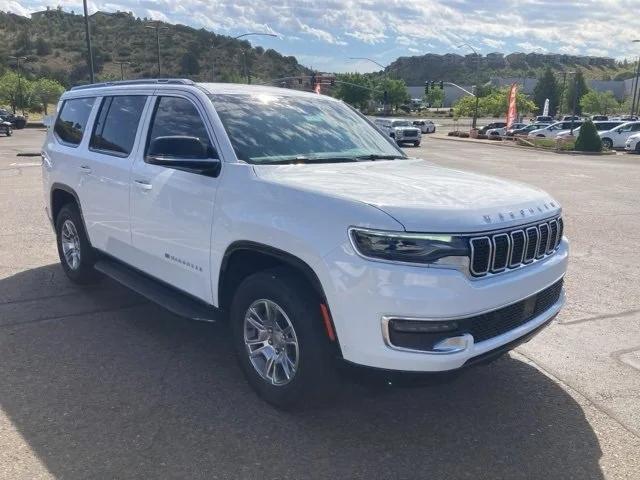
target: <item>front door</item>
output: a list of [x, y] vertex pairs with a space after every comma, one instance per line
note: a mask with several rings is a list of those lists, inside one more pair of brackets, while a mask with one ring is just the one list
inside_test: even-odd
[[[207, 302], [211, 301], [210, 247], [214, 201], [219, 179], [170, 167], [151, 164], [145, 161], [146, 152], [151, 144], [160, 137], [184, 136], [197, 138], [206, 145], [211, 157], [217, 157], [206, 122], [206, 113], [198, 99], [186, 94], [157, 96], [154, 100], [154, 107], [148, 125], [145, 150], [134, 164], [131, 177], [131, 217], [132, 241], [135, 252], [135, 266], [145, 272]], [[171, 156], [180, 159], [180, 153]]]

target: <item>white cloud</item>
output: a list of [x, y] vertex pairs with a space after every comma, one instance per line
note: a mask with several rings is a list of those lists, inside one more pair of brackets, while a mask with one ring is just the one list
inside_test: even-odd
[[506, 43], [504, 40], [500, 40], [491, 38], [483, 38], [482, 41], [484, 44], [492, 48], [496, 49], [500, 49], [504, 47]]

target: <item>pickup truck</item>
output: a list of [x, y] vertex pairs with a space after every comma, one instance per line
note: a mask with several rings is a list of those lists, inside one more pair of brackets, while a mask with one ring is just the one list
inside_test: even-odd
[[247, 381], [263, 399], [282, 409], [331, 395], [337, 365], [363, 368], [387, 375], [454, 371], [495, 358], [536, 334], [558, 314], [564, 301], [563, 281], [568, 261], [568, 243], [563, 234], [562, 210], [558, 201], [539, 189], [501, 179], [449, 169], [406, 154], [386, 135], [347, 103], [322, 95], [273, 87], [200, 83], [175, 78], [93, 84], [72, 89], [61, 96], [54, 125], [48, 131], [42, 151], [45, 207], [55, 232], [61, 265], [72, 283], [89, 284], [108, 276], [179, 315], [196, 320], [230, 322], [230, 338]]

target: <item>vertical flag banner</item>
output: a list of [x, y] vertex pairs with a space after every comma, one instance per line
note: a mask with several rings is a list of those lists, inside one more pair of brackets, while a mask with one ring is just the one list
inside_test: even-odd
[[517, 117], [517, 109], [516, 102], [517, 90], [518, 86], [517, 83], [513, 83], [510, 88], [508, 98], [507, 122], [506, 128], [507, 130], [511, 128], [512, 124], [516, 121]]
[[545, 101], [542, 115], [544, 116], [548, 116], [549, 114], [549, 99], [547, 98], [546, 97]]

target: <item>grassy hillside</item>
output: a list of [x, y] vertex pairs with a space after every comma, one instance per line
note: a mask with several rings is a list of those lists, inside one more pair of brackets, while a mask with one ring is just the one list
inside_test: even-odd
[[[516, 53], [505, 55], [501, 53], [492, 53], [480, 57], [480, 77], [483, 82], [493, 77], [520, 77], [524, 76], [535, 77], [547, 66], [558, 72], [580, 69], [584, 74], [585, 78], [597, 80], [619, 80], [633, 77], [633, 66], [625, 62], [618, 62], [610, 58], [567, 55], [560, 54]], [[440, 80], [464, 84], [475, 84], [475, 72], [478, 60], [475, 55], [444, 54], [446, 55], [427, 54], [422, 56], [400, 57], [388, 67], [388, 71], [397, 77], [405, 80], [408, 85], [421, 85], [427, 80]]]
[[[295, 57], [284, 56], [272, 49], [252, 48], [248, 41], [236, 40], [201, 29], [196, 29], [182, 25], [162, 23], [160, 46], [161, 50], [162, 76], [187, 77], [196, 80], [211, 80], [212, 59], [215, 54], [215, 77], [217, 81], [238, 81], [242, 78], [245, 58], [249, 73], [256, 79], [269, 79], [305, 73], [310, 71], [299, 64]], [[31, 18], [0, 12], [0, 75], [7, 67], [10, 55], [26, 56], [25, 71], [31, 76], [47, 76], [58, 80], [66, 86], [88, 82], [83, 16], [53, 9], [33, 14]], [[157, 77], [155, 32], [145, 27], [149, 22], [125, 12], [110, 13], [98, 12], [91, 16], [91, 23], [95, 70], [99, 80], [120, 78], [120, 66], [114, 61], [128, 61], [132, 64], [126, 67], [126, 78]]]

